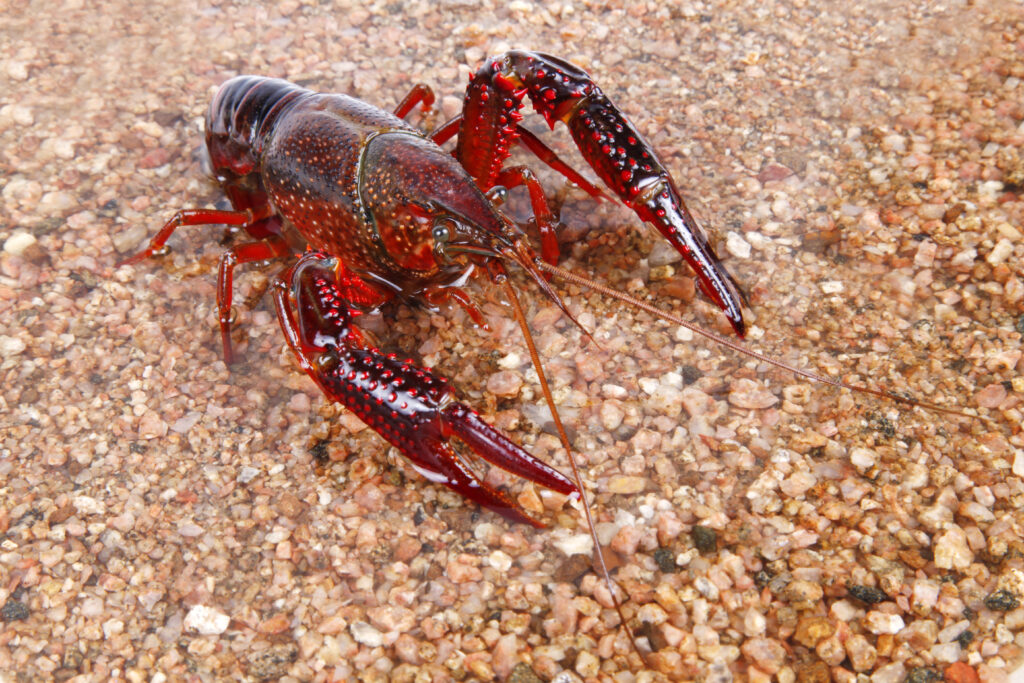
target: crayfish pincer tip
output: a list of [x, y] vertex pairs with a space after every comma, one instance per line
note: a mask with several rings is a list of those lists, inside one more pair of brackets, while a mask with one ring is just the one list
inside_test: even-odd
[[728, 316], [731, 325], [739, 338], [744, 339], [746, 334], [746, 327], [745, 322], [741, 316], [737, 315], [736, 317]]

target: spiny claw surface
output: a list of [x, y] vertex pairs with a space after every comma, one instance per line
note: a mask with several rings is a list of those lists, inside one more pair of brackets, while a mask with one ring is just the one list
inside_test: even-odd
[[566, 496], [577, 492], [576, 486], [562, 474], [533, 457], [499, 431], [483, 422], [474, 410], [457, 401], [446, 379], [397, 356], [362, 346], [362, 337], [352, 323], [351, 303], [342, 284], [349, 281], [339, 260], [318, 252], [309, 252], [275, 282], [275, 298], [280, 322], [289, 343], [303, 367], [330, 398], [344, 405], [394, 446], [429, 480], [439, 483], [513, 521], [544, 526], [528, 515], [510, 496], [479, 479], [451, 441], [457, 438], [483, 460]]
[[520, 136], [519, 110], [527, 96], [552, 129], [557, 121], [565, 122], [584, 159], [611, 190], [643, 220], [652, 223], [694, 269], [703, 292], [722, 310], [739, 336], [745, 336], [740, 295], [731, 276], [723, 267], [702, 230], [687, 209], [672, 180], [652, 148], [622, 111], [606, 96], [585, 71], [557, 57], [537, 52], [511, 51], [483, 63], [468, 85], [456, 155], [481, 188], [493, 187], [511, 148]]

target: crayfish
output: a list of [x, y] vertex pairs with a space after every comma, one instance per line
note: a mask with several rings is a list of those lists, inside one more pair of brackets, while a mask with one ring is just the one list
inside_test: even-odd
[[[223, 224], [240, 227], [252, 240], [227, 250], [220, 261], [217, 302], [225, 361], [231, 363], [232, 269], [243, 263], [298, 256], [273, 280], [273, 296], [281, 328], [300, 365], [331, 399], [344, 405], [401, 452], [426, 479], [444, 485], [513, 521], [543, 526], [507, 494], [480, 479], [452, 440], [458, 440], [486, 461], [563, 495], [580, 496], [582, 484], [536, 459], [460, 401], [443, 376], [373, 347], [355, 323], [357, 316], [395, 299], [460, 305], [478, 323], [482, 316], [462, 286], [469, 276], [482, 275], [502, 286], [522, 327], [548, 404], [566, 450], [572, 454], [507, 272], [509, 265], [519, 267], [566, 316], [572, 317], [548, 278], [554, 276], [602, 291], [683, 325], [680, 319], [558, 267], [558, 222], [535, 175], [525, 166], [503, 167], [512, 147], [519, 144], [597, 199], [608, 196], [570, 167], [520, 123], [520, 109], [527, 98], [551, 128], [564, 121], [586, 161], [618, 199], [662, 234], [693, 268], [701, 290], [721, 310], [738, 336], [745, 336], [741, 293], [684, 203], [669, 174], [643, 136], [582, 69], [555, 57], [535, 52], [512, 51], [486, 61], [470, 79], [461, 114], [427, 135], [403, 120], [418, 105], [428, 110], [435, 100], [430, 88], [418, 84], [391, 114], [347, 95], [316, 93], [281, 80], [247, 76], [232, 78], [219, 89], [206, 115], [206, 144], [214, 175], [234, 208], [179, 210], [142, 251], [123, 263], [135, 263], [160, 251], [178, 226]], [[541, 243], [538, 255], [523, 229], [499, 208], [509, 188], [526, 187]], [[439, 146], [457, 136], [453, 153]], [[870, 391], [896, 400], [922, 405], [885, 392]]]

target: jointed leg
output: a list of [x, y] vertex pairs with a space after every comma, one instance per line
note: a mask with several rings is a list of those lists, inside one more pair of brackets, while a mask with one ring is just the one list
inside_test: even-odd
[[177, 228], [184, 226], [222, 224], [238, 226], [246, 226], [270, 216], [272, 211], [268, 204], [258, 209], [249, 209], [241, 211], [233, 210], [199, 209], [191, 209], [179, 210], [161, 229], [152, 239], [146, 249], [117, 263], [117, 267], [137, 263], [162, 251], [167, 241]]
[[221, 258], [218, 272], [217, 299], [225, 364], [230, 365], [235, 361], [230, 336], [231, 315], [233, 294], [233, 271], [235, 267], [242, 264], [282, 257], [290, 254], [290, 249], [284, 239], [277, 235], [272, 235], [264, 241], [247, 243], [233, 247], [224, 253]]
[[425, 112], [430, 110], [435, 101], [435, 96], [431, 88], [425, 84], [420, 83], [415, 85], [401, 102], [399, 103], [394, 111], [395, 117], [404, 118], [418, 104], [422, 103], [422, 110]]

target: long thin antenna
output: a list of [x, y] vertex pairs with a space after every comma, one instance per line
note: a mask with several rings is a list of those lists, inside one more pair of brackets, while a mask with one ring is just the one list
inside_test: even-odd
[[543, 395], [548, 406], [560, 440], [568, 455], [575, 483], [579, 492], [584, 514], [595, 548], [595, 558], [608, 587], [615, 610], [634, 650], [646, 665], [646, 657], [640, 650], [626, 620], [614, 591], [614, 584], [611, 578], [596, 529], [589, 502], [586, 495], [586, 489], [574, 453], [554, 402], [532, 335], [529, 330], [526, 319], [514, 289], [507, 276], [501, 275], [496, 278], [503, 287], [511, 303], [516, 319], [522, 330], [534, 367], [537, 372]]
[[657, 317], [685, 328], [697, 334], [742, 354], [782, 369], [815, 382], [872, 395], [898, 403], [921, 408], [938, 413], [954, 415], [983, 421], [992, 425], [992, 420], [987, 417], [903, 396], [889, 391], [856, 384], [851, 384], [796, 367], [751, 349], [736, 341], [705, 329], [674, 314], [657, 308], [651, 304], [625, 293], [613, 289], [571, 271], [537, 260], [536, 264], [539, 269], [546, 271], [565, 281], [588, 288], [599, 293], [632, 305]]

